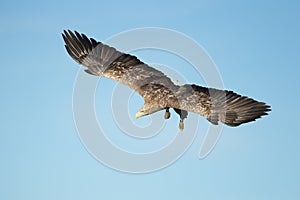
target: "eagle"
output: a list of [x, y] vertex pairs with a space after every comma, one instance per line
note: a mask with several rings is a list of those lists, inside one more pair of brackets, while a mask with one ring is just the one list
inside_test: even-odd
[[272, 109], [266, 103], [257, 101], [249, 97], [240, 95], [232, 91], [209, 88], [193, 84], [177, 85], [168, 77], [162, 72], [142, 62], [135, 56], [125, 53], [119, 51], [114, 48], [88, 37], [84, 34], [80, 34], [76, 31], [64, 30], [62, 34], [66, 50], [71, 57], [78, 63], [86, 67], [85, 72], [92, 75], [109, 78], [119, 82], [127, 86], [135, 91], [144, 98], [144, 104], [135, 115], [136, 119], [161, 110], [165, 110], [164, 118], [167, 119], [171, 116], [169, 109], [173, 109], [178, 114], [180, 119], [179, 124], [179, 129], [184, 130], [184, 119], [188, 117], [188, 112], [192, 112], [201, 115], [214, 125], [218, 125], [221, 122], [229, 126], [235, 127], [255, 120], [267, 114]]

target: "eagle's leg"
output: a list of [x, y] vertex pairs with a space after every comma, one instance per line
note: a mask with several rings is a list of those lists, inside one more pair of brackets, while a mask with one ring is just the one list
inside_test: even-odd
[[184, 119], [180, 119], [179, 125], [179, 129], [182, 131], [184, 128]]
[[188, 113], [187, 111], [174, 108], [174, 111], [180, 116], [179, 129], [182, 131], [184, 128], [184, 119], [187, 118]]
[[164, 117], [165, 119], [169, 119], [170, 117], [170, 115], [169, 108], [166, 108], [166, 111]]

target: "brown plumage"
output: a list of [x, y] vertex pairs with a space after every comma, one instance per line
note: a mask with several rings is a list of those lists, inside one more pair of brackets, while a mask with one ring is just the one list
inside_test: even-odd
[[87, 67], [86, 72], [93, 75], [106, 77], [118, 81], [136, 91], [143, 97], [145, 102], [143, 107], [139, 111], [135, 117], [145, 116], [160, 110], [166, 109], [165, 119], [170, 117], [169, 108], [173, 108], [180, 117], [180, 128], [183, 129], [183, 119], [187, 117], [188, 112], [193, 112], [203, 116], [212, 123], [217, 125], [219, 121], [230, 126], [237, 126], [241, 124], [256, 120], [271, 110], [269, 106], [262, 102], [259, 102], [246, 96], [242, 96], [231, 91], [208, 88], [192, 84], [187, 84], [180, 86], [173, 83], [166, 75], [142, 62], [137, 57], [117, 51], [115, 48], [108, 46], [91, 38], [89, 39], [83, 34], [70, 31], [65, 31], [62, 35], [65, 42], [66, 49], [70, 56], [77, 62]]

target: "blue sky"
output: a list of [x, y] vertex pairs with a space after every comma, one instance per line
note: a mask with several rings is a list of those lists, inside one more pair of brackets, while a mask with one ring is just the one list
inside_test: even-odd
[[[84, 1], [5, 1], [1, 0], [0, 5], [1, 76], [0, 83], [1, 92], [0, 117], [1, 122], [0, 147], [0, 199], [197, 199], [299, 199], [300, 161], [300, 136], [298, 131], [299, 91], [300, 35], [299, 12], [299, 1], [194, 1], [122, 1], [118, 2]], [[225, 127], [218, 143], [209, 156], [202, 160], [198, 159], [199, 146], [204, 136], [201, 127], [209, 124], [200, 117], [200, 127], [193, 145], [181, 158], [169, 167], [153, 173], [136, 175], [119, 172], [102, 165], [89, 154], [80, 140], [74, 124], [72, 108], [72, 98], [73, 86], [79, 67], [67, 54], [60, 34], [65, 29], [75, 29], [99, 40], [104, 40], [122, 31], [144, 27], [160, 27], [172, 29], [184, 33], [202, 45], [217, 65], [227, 88], [269, 103], [272, 107], [270, 115], [256, 122], [236, 128]], [[203, 80], [195, 78], [187, 63], [178, 61], [177, 66], [172, 56], [159, 52], [143, 51], [134, 53], [144, 61], [150, 63], [162, 63], [173, 67], [184, 75], [191, 83], [204, 84]], [[134, 151], [139, 151], [139, 141], [131, 139], [130, 144], [138, 144]], [[172, 118], [169, 124], [177, 127], [177, 120]], [[135, 112], [142, 105], [129, 107]], [[114, 130], [115, 124], [106, 124]], [[118, 133], [112, 137], [118, 142]], [[97, 99], [100, 93], [97, 89]], [[126, 137], [120, 132], [120, 137]]]

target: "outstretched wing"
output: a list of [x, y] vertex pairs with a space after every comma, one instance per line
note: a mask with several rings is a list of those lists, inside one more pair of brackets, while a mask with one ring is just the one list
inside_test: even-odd
[[132, 89], [136, 90], [140, 95], [145, 96], [145, 92], [144, 88], [148, 88], [147, 85], [152, 85], [161, 86], [161, 88], [171, 88], [176, 87], [172, 81], [164, 74], [162, 72], [155, 69], [140, 61], [137, 57], [117, 51], [115, 48], [111, 47], [100, 42], [95, 41], [93, 38], [88, 39], [84, 34], [80, 34], [75, 31], [74, 33], [70, 31], [65, 31], [62, 35], [65, 42], [65, 47], [70, 56], [76, 61], [81, 64], [88, 68], [85, 71], [90, 74], [98, 76], [102, 76], [110, 78], [130, 87]]
[[231, 91], [225, 91], [214, 89], [210, 89], [195, 85], [189, 85], [177, 86], [166, 75], [142, 62], [134, 56], [117, 51], [116, 49], [96, 41], [92, 38], [88, 39], [84, 34], [80, 34], [76, 32], [64, 31], [63, 38], [66, 44], [65, 46], [67, 51], [72, 58], [79, 63], [87, 67], [86, 72], [98, 76], [103, 76], [117, 81], [128, 86], [138, 92], [146, 101], [151, 102], [155, 99], [163, 108], [168, 107], [197, 113], [202, 115], [215, 125], [220, 121], [230, 126], [237, 126], [243, 123], [249, 122], [266, 115], [270, 110], [270, 106], [247, 97], [239, 95]]
[[252, 121], [254, 121], [264, 115], [268, 114], [267, 112], [271, 110], [269, 106], [262, 102], [257, 101], [248, 97], [239, 95], [232, 91], [214, 89], [210, 88], [203, 87], [196, 85], [191, 85], [188, 84], [181, 86], [176, 94], [177, 97], [179, 97], [179, 101], [174, 103], [179, 103], [179, 109], [197, 113], [203, 116], [213, 124], [218, 124], [218, 120], [230, 126], [235, 126]]

